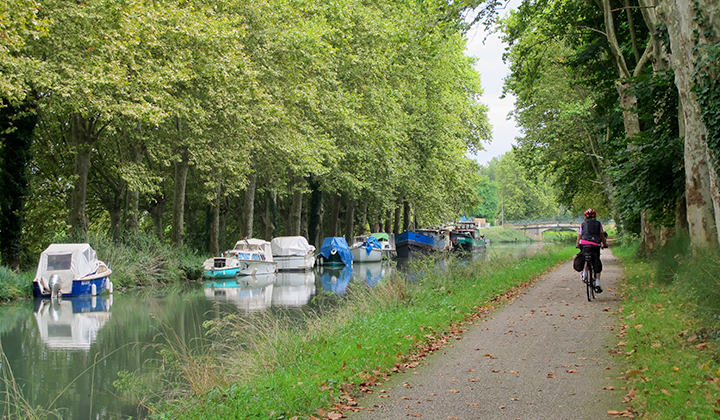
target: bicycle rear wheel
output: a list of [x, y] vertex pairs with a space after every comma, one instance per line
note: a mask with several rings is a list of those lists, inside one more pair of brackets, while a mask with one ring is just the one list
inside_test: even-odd
[[588, 268], [586, 272], [586, 288], [588, 301], [591, 302], [595, 297], [594, 276], [594, 272], [592, 264], [588, 264]]

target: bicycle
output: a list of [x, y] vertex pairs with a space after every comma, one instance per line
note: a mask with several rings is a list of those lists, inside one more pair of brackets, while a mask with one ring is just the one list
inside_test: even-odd
[[591, 302], [595, 297], [595, 277], [594, 268], [592, 262], [592, 254], [583, 252], [583, 255], [585, 262], [584, 268], [582, 272], [582, 280], [586, 287], [588, 301]]

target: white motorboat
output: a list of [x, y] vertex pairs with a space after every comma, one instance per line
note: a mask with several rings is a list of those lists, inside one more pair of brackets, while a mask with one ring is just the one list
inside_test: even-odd
[[272, 255], [278, 266], [278, 271], [291, 270], [309, 270], [313, 268], [315, 263], [315, 257], [314, 253], [316, 248], [308, 243], [307, 239], [301, 236], [287, 236], [285, 237], [277, 237], [271, 240], [271, 245]]

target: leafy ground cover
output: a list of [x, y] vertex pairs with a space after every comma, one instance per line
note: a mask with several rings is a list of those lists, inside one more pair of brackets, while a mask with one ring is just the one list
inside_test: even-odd
[[718, 356], [720, 329], [717, 320], [720, 313], [718, 283], [720, 268], [717, 254], [700, 253], [693, 257], [686, 241], [676, 239], [653, 259], [645, 260], [637, 257], [637, 244], [613, 248], [613, 254], [621, 259], [625, 271], [624, 300], [620, 315], [621, 333], [617, 351], [625, 354], [629, 367], [624, 376], [628, 383], [628, 394], [626, 398], [631, 408], [630, 413], [639, 418], [658, 419], [707, 419], [720, 417], [720, 360]]
[[[156, 418], [190, 419], [200, 418], [209, 419], [239, 418], [252, 419], [311, 419], [319, 417], [339, 418], [341, 410], [355, 405], [354, 396], [393, 372], [415, 365], [429, 353], [441, 347], [462, 331], [465, 323], [512, 297], [535, 279], [537, 275], [570, 258], [575, 249], [565, 246], [517, 260], [507, 259], [481, 263], [460, 264], [451, 262], [449, 268], [441, 268], [437, 261], [423, 261], [414, 268], [420, 275], [412, 282], [398, 275], [373, 288], [352, 288], [331, 313], [313, 319], [309, 314], [302, 327], [292, 327], [264, 313], [250, 323], [233, 316], [209, 325], [209, 333], [224, 338], [224, 348], [216, 354], [189, 355], [176, 350], [170, 360], [175, 365], [168, 368], [180, 373], [184, 383], [178, 383], [175, 396], [153, 407]], [[252, 335], [245, 329], [252, 325]], [[324, 295], [320, 299], [337, 298]], [[197, 372], [212, 372], [200, 376]]]

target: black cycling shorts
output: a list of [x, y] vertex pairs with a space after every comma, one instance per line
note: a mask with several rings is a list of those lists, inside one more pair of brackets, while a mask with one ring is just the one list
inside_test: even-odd
[[582, 245], [582, 251], [583, 255], [589, 255], [591, 261], [593, 265], [594, 271], [596, 273], [602, 273], [602, 264], [600, 258], [600, 246], [590, 245]]

